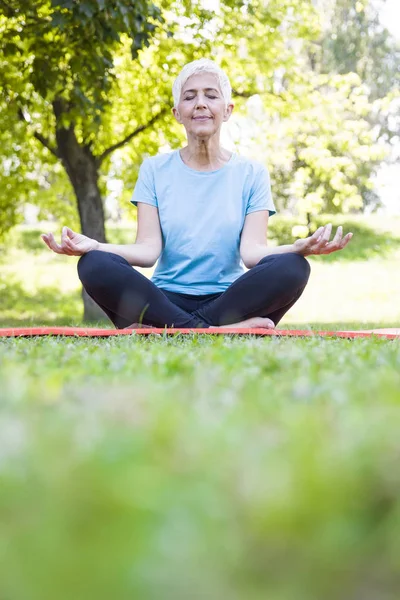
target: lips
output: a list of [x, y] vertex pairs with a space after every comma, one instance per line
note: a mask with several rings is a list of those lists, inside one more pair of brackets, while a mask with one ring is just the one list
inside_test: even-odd
[[203, 121], [211, 119], [211, 117], [201, 116], [203, 117], [194, 117], [193, 120], [196, 120]]

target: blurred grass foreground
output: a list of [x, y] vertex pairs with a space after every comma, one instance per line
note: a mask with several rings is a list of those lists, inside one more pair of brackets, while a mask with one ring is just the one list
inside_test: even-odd
[[400, 589], [400, 483], [399, 458], [400, 342], [377, 339], [265, 339], [207, 336], [143, 337], [92, 339], [35, 338], [0, 340], [1, 411], [0, 416], [0, 597], [9, 600], [132, 600], [188, 600], [359, 600], [398, 600]]

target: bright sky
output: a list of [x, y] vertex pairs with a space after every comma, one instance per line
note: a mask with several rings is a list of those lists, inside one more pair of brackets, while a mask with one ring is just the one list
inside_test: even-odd
[[400, 39], [400, 0], [386, 0], [386, 3], [381, 13], [381, 21], [393, 35]]

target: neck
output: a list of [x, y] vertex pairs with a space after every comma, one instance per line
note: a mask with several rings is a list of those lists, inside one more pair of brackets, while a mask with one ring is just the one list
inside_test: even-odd
[[188, 139], [188, 145], [181, 150], [180, 152], [182, 160], [189, 166], [203, 170], [212, 170], [220, 168], [229, 161], [232, 153], [221, 147], [218, 140], [208, 139], [210, 140], [194, 140]]

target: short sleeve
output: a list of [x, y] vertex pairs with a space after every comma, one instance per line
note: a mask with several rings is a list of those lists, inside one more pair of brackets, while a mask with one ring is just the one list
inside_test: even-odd
[[158, 205], [155, 187], [154, 176], [150, 160], [145, 158], [139, 170], [139, 173], [135, 188], [130, 202], [136, 206], [138, 202], [142, 202], [157, 207]]
[[261, 210], [268, 210], [270, 216], [276, 213], [276, 210], [273, 201], [271, 191], [270, 179], [268, 170], [262, 165], [260, 165], [251, 188], [246, 210], [246, 215]]

